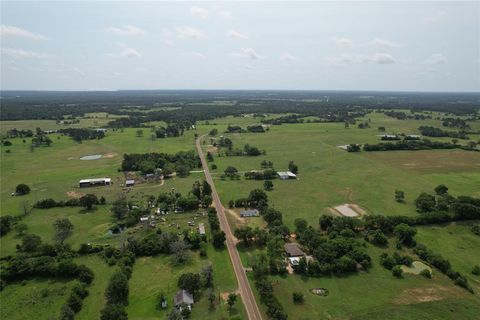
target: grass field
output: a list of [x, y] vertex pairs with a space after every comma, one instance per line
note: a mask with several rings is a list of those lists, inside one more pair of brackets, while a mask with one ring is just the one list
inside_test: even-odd
[[[224, 134], [232, 139], [236, 147], [242, 148], [246, 143], [267, 151], [266, 156], [250, 157], [216, 157], [217, 170], [212, 172], [217, 175], [215, 182], [223, 202], [247, 196], [250, 189], [263, 187], [263, 182], [246, 180], [234, 181], [222, 181], [219, 177], [226, 167], [232, 165], [242, 172], [250, 170], [259, 169], [261, 160], [271, 160], [277, 170], [286, 170], [291, 159], [299, 166], [299, 179], [286, 181], [274, 180], [274, 190], [268, 193], [272, 205], [283, 212], [285, 222], [292, 227], [294, 219], [298, 217], [304, 218], [311, 223], [315, 223], [320, 215], [328, 212], [327, 208], [345, 203], [356, 203], [371, 213], [390, 215], [398, 214], [409, 215], [416, 215], [413, 200], [422, 192], [431, 192], [435, 186], [442, 183], [446, 184], [453, 195], [462, 194], [476, 196], [480, 196], [480, 153], [456, 150], [377, 152], [349, 153], [335, 146], [350, 143], [375, 143], [380, 141], [377, 130], [377, 126], [386, 126], [388, 132], [418, 133], [416, 127], [428, 124], [442, 126], [438, 120], [419, 121], [415, 120], [398, 120], [374, 113], [369, 115], [371, 128], [367, 129], [359, 129], [355, 127], [345, 128], [343, 123], [322, 123], [284, 124], [280, 126], [273, 126], [265, 133]], [[256, 122], [254, 118], [232, 118], [216, 123], [221, 133], [226, 124], [233, 124], [246, 125], [246, 121]], [[394, 200], [394, 189], [404, 190], [406, 197], [406, 203], [399, 203]], [[207, 144], [211, 141], [206, 137]]]
[[40, 279], [31, 280], [13, 284], [6, 287], [0, 292], [1, 304], [1, 315], [2, 319], [11, 319], [16, 320], [31, 319], [46, 320], [57, 319], [63, 305], [69, 297], [72, 286], [76, 282], [72, 281], [66, 282]]
[[452, 265], [453, 270], [461, 273], [466, 276], [469, 282], [477, 292], [480, 292], [480, 277], [470, 273], [474, 265], [480, 265], [480, 255], [478, 251], [480, 247], [480, 236], [475, 235], [470, 231], [470, 227], [474, 222], [466, 223], [455, 223], [443, 225], [427, 226], [418, 228], [418, 234], [415, 236], [417, 241], [425, 245], [430, 249], [440, 254], [449, 261]]
[[[217, 127], [220, 133], [233, 139], [235, 147], [241, 148], [247, 143], [266, 150], [267, 155], [256, 157], [215, 157], [216, 170], [211, 171], [225, 207], [229, 200], [244, 197], [254, 188], [263, 188], [263, 181], [221, 180], [220, 176], [227, 166], [234, 166], [241, 172], [259, 168], [262, 160], [272, 161], [277, 170], [286, 170], [291, 159], [299, 166], [298, 180], [274, 180], [274, 190], [269, 192], [270, 205], [282, 211], [285, 223], [292, 228], [295, 218], [303, 218], [316, 227], [320, 215], [329, 213], [329, 208], [345, 203], [358, 204], [369, 213], [418, 216], [413, 202], [420, 192], [431, 192], [439, 184], [447, 184], [452, 195], [469, 195], [480, 197], [480, 153], [455, 150], [347, 153], [336, 146], [351, 143], [380, 143], [377, 127], [385, 126], [388, 133], [415, 134], [421, 124], [442, 127], [439, 120], [397, 120], [378, 113], [371, 113], [362, 120], [370, 122], [370, 129], [359, 129], [353, 125], [346, 129], [343, 123], [312, 123], [273, 125], [267, 133], [223, 134], [228, 124], [245, 126], [259, 123], [260, 117], [228, 117], [199, 123], [196, 130], [186, 131], [183, 137], [151, 140], [151, 129], [143, 128], [143, 137], [136, 137], [136, 128], [108, 132], [104, 139], [76, 143], [68, 137], [52, 134], [53, 145], [30, 151], [29, 140], [11, 139], [10, 154], [2, 145], [0, 156], [0, 215], [19, 215], [25, 203], [32, 204], [41, 199], [67, 200], [70, 192], [94, 193], [107, 199], [107, 204], [89, 212], [76, 208], [35, 209], [21, 221], [28, 226], [28, 233], [39, 234], [44, 242], [53, 243], [53, 222], [59, 218], [69, 218], [74, 226], [74, 233], [66, 242], [76, 249], [84, 242], [118, 245], [127, 236], [146, 232], [142, 226], [138, 226], [121, 235], [110, 235], [106, 232], [115, 222], [111, 215], [109, 203], [123, 192], [121, 185], [126, 177], [119, 170], [123, 153], [174, 152], [194, 149], [194, 134], [202, 135]], [[386, 314], [392, 319], [473, 319], [480, 313], [480, 300], [452, 283], [450, 279], [435, 270], [432, 280], [410, 274], [401, 279], [394, 278], [389, 271], [379, 266], [378, 257], [385, 250], [368, 245], [368, 251], [373, 260], [373, 267], [367, 272], [345, 277], [303, 278], [299, 276], [273, 277], [276, 294], [291, 319], [384, 319]], [[186, 272], [198, 272], [210, 261], [214, 268], [215, 293], [219, 295], [236, 290], [236, 281], [227, 251], [217, 251], [208, 245], [208, 258], [202, 260], [196, 252], [191, 262], [183, 267], [172, 266], [168, 256], [138, 258], [134, 266], [127, 310], [130, 319], [164, 319], [166, 312], [155, 309], [156, 295], [160, 290], [166, 292], [171, 308], [179, 274]], [[46, 319], [58, 313], [73, 282], [41, 281], [36, 279], [6, 287], [2, 292], [2, 317], [13, 319], [37, 318]], [[466, 275], [476, 291], [480, 291], [479, 278], [470, 274], [472, 265], [480, 262], [474, 250], [480, 246], [480, 238], [473, 235], [464, 224], [418, 228], [417, 240], [451, 261], [454, 269]], [[115, 267], [109, 267], [98, 255], [75, 257], [75, 263], [85, 264], [93, 270], [95, 277], [77, 319], [97, 319], [104, 304], [104, 292]], [[189, 177], [164, 180], [164, 184], [154, 183], [137, 184], [128, 195], [129, 199], [144, 204], [148, 195], [157, 195], [172, 188], [186, 194], [194, 181], [203, 179], [203, 172], [194, 172]], [[220, 301], [215, 311], [208, 311], [208, 301], [204, 295], [193, 307], [192, 319], [247, 319], [241, 300], [231, 313]], [[2, 132], [14, 127], [21, 129], [57, 129], [65, 126], [48, 120], [0, 122]], [[168, 226], [170, 222], [178, 223], [182, 229], [187, 227], [187, 221], [206, 222], [206, 218], [188, 213], [167, 216], [167, 222], [159, 225], [162, 230], [177, 232], [177, 228]], [[112, 178], [113, 186], [82, 189], [77, 188], [78, 179], [105, 176]], [[1, 238], [0, 256], [15, 254], [19, 240], [13, 231]], [[103, 114], [90, 114], [91, 118], [82, 119], [78, 127], [104, 126], [109, 119]], [[241, 221], [229, 213], [228, 218], [233, 227], [244, 224], [265, 228], [265, 223], [261, 217]], [[26, 196], [10, 196], [18, 183], [27, 183], [33, 190]], [[243, 265], [248, 267], [256, 249], [239, 247]], [[292, 303], [292, 291], [304, 292], [305, 304], [296, 306]], [[315, 296], [308, 291], [316, 287], [328, 288], [329, 295], [324, 297]], [[406, 203], [399, 203], [394, 200], [394, 189], [405, 190]], [[81, 161], [80, 157], [93, 154], [110, 155], [99, 160]], [[479, 122], [471, 122], [473, 130], [480, 130]], [[46, 298], [40, 295], [46, 288], [50, 292]], [[473, 140], [479, 140], [479, 135], [470, 135]], [[211, 140], [206, 137], [205, 149]]]

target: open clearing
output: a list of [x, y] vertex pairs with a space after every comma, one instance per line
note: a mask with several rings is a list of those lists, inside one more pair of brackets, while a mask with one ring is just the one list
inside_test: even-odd
[[428, 270], [432, 273], [432, 269], [427, 265], [420, 261], [414, 261], [411, 267], [405, 266], [401, 266], [401, 267], [404, 272], [413, 274], [418, 275], [424, 270]]
[[350, 217], [357, 217], [365, 214], [365, 211], [361, 209], [358, 205], [352, 204], [343, 204], [333, 208], [334, 211], [343, 216]]

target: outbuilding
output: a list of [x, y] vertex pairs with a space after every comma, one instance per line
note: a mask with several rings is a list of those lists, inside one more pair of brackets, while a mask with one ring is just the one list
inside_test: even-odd
[[83, 179], [79, 181], [79, 186], [80, 188], [87, 187], [99, 186], [110, 185], [111, 183], [111, 178], [96, 178], [92, 179]]
[[248, 210], [243, 210], [240, 212], [240, 216], [243, 217], [258, 217], [259, 215], [259, 211], [256, 209], [246, 209]]
[[283, 172], [277, 172], [277, 176], [278, 175], [280, 179], [285, 180], [291, 179], [295, 179], [297, 178], [296, 174], [295, 174], [290, 171], [287, 171]]
[[126, 180], [125, 185], [125, 187], [133, 187], [135, 183], [135, 181], [133, 180]]
[[204, 223], [200, 223], [198, 227], [199, 233], [200, 235], [204, 235], [206, 234], [205, 230], [205, 226]]
[[302, 251], [297, 243], [295, 243], [289, 242], [291, 243], [287, 243], [284, 245], [284, 249], [289, 258], [296, 257], [301, 257], [305, 256], [305, 253]]
[[190, 311], [194, 301], [193, 296], [187, 291], [183, 289], [178, 291], [177, 292], [174, 298], [174, 306], [180, 310], [181, 312], [182, 305], [185, 305]]

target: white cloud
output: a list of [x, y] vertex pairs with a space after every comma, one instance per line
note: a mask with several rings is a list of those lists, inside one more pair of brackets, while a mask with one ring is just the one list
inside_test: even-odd
[[435, 53], [437, 54], [432, 54], [432, 56], [425, 60], [424, 61], [425, 64], [434, 65], [446, 64], [448, 62], [447, 58], [440, 53]]
[[351, 39], [343, 37], [335, 37], [331, 39], [336, 43], [334, 44], [344, 46], [349, 46], [353, 45], [354, 42]]
[[364, 64], [368, 63], [381, 64], [391, 64], [396, 62], [396, 59], [391, 55], [387, 53], [376, 53], [369, 55], [353, 55], [344, 53], [339, 56], [335, 57], [329, 57], [326, 59], [326, 63], [331, 66], [344, 66], [350, 64]]
[[396, 62], [395, 58], [391, 55], [386, 53], [375, 53], [375, 54], [368, 56], [365, 57], [365, 61], [368, 62], [379, 64], [389, 64], [394, 63]]
[[117, 27], [110, 27], [106, 30], [117, 35], [126, 36], [138, 36], [143, 35], [147, 32], [137, 27], [130, 25], [123, 25], [125, 26]]
[[291, 63], [299, 59], [296, 58], [296, 57], [291, 54], [287, 52], [283, 53], [280, 57], [280, 60], [288, 63]]
[[72, 73], [73, 72], [83, 77], [84, 75], [85, 77], [85, 72], [79, 68], [75, 67], [72, 69]]
[[370, 46], [379, 47], [385, 49], [394, 48], [399, 47], [399, 44], [395, 42], [378, 38], [374, 38], [374, 39], [370, 41], [365, 44], [366, 46]]
[[1, 52], [13, 58], [31, 58], [42, 59], [47, 58], [50, 56], [47, 54], [38, 52], [28, 51], [22, 49], [8, 48], [2, 48]]
[[242, 57], [249, 58], [253, 60], [255, 60], [263, 58], [264, 57], [260, 55], [252, 48], [241, 48], [239, 52], [232, 53], [231, 55], [237, 57]]
[[444, 20], [447, 15], [446, 12], [442, 11], [438, 11], [434, 13], [424, 17], [423, 20], [423, 22], [429, 24], [441, 22], [443, 20]]
[[195, 7], [191, 7], [189, 11], [191, 16], [202, 19], [207, 19], [208, 17], [208, 10], [204, 8], [193, 6]]
[[176, 29], [176, 33], [178, 37], [184, 38], [188, 38], [195, 39], [200, 38], [205, 36], [203, 32], [202, 31], [191, 27], [185, 26], [181, 27], [177, 27]]
[[20, 37], [29, 39], [34, 40], [44, 40], [48, 39], [44, 36], [40, 34], [36, 33], [14, 26], [5, 25], [1, 25], [0, 28], [0, 34], [2, 37], [5, 36]]
[[249, 37], [247, 35], [236, 30], [230, 30], [228, 33], [228, 37], [232, 39], [248, 39]]
[[112, 57], [124, 57], [128, 58], [141, 57], [141, 55], [136, 49], [129, 47], [123, 47], [121, 51], [118, 53], [108, 53], [107, 56]]
[[206, 57], [205, 55], [199, 52], [191, 52], [190, 55], [195, 57], [205, 59]]
[[171, 40], [167, 39], [162, 41], [164, 45], [171, 47], [174, 47], [175, 45], [175, 43]]
[[225, 11], [221, 10], [223, 11], [219, 11], [219, 14], [218, 12], [219, 17], [223, 20], [231, 20], [233, 18], [231, 12], [229, 11]]
[[248, 70], [253, 70], [254, 68], [252, 65], [246, 64], [245, 63], [244, 68]]

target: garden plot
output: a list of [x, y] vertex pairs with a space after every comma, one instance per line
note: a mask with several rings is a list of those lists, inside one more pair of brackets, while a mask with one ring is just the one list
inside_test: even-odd
[[350, 217], [356, 217], [364, 215], [366, 212], [356, 204], [343, 204], [332, 208], [333, 212], [343, 216]]

